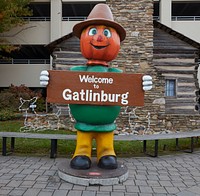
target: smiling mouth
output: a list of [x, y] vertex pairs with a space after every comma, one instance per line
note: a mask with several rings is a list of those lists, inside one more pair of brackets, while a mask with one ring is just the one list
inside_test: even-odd
[[95, 49], [99, 50], [107, 47], [109, 45], [103, 46], [96, 46], [92, 44], [91, 44]]

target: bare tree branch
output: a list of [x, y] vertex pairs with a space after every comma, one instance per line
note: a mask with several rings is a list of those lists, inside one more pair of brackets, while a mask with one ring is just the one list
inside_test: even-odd
[[38, 26], [28, 26], [30, 27], [23, 28], [17, 32], [11, 35], [1, 35], [0, 37], [2, 38], [9, 37], [13, 37], [28, 29], [30, 29]]

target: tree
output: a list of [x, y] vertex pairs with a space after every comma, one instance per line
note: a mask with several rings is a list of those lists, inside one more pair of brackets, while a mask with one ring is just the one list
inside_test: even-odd
[[[25, 22], [23, 18], [23, 17], [32, 15], [32, 11], [29, 9], [27, 5], [29, 4], [30, 0], [0, 0], [0, 33], [2, 33], [8, 31], [14, 27], [19, 25], [23, 25]], [[16, 49], [16, 47], [8, 44], [5, 44], [6, 40], [0, 39], [0, 51], [10, 52], [15, 49]]]

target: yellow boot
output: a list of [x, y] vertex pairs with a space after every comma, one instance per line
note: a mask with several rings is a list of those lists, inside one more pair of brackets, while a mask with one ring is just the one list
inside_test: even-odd
[[71, 167], [75, 169], [89, 169], [91, 165], [91, 161], [92, 141], [94, 139], [96, 139], [97, 149], [97, 155], [98, 165], [100, 168], [107, 169], [116, 169], [117, 167], [117, 162], [116, 155], [114, 151], [113, 141], [114, 133], [112, 132], [87, 132], [77, 131], [77, 140], [76, 149], [73, 157], [70, 163]]
[[117, 167], [117, 161], [116, 154], [115, 154], [113, 141], [114, 137], [114, 132], [100, 132], [95, 134], [95, 137], [97, 145], [97, 151], [98, 167], [105, 169], [116, 169]]
[[91, 132], [87, 132], [77, 131], [77, 140], [76, 149], [73, 157], [70, 163], [70, 166], [75, 169], [89, 169], [91, 165], [91, 153], [92, 145], [93, 133]]

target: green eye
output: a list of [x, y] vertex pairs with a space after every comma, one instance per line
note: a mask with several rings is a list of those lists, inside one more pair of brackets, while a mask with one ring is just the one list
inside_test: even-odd
[[89, 35], [92, 36], [96, 34], [97, 34], [97, 29], [95, 28], [91, 28], [89, 31]]
[[110, 38], [111, 37], [111, 33], [109, 29], [105, 29], [104, 32], [103, 32], [106, 37]]

